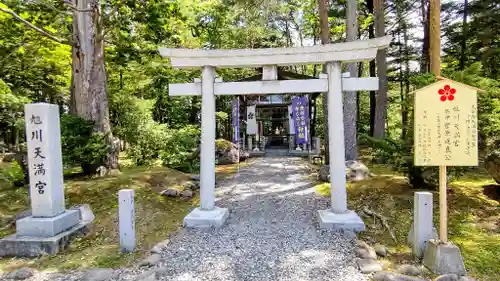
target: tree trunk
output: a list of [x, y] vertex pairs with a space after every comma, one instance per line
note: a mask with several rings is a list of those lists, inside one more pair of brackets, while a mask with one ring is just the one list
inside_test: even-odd
[[[374, 127], [374, 137], [380, 139], [384, 138], [385, 134], [385, 127], [387, 116], [387, 92], [388, 88], [387, 81], [387, 74], [386, 49], [380, 49], [377, 53], [376, 60], [377, 68], [377, 72], [379, 79], [379, 89], [378, 94], [376, 100], [376, 105]], [[385, 36], [384, 0], [374, 0], [375, 26], [375, 32], [376, 37], [381, 37]]]
[[420, 68], [421, 68], [420, 72], [423, 73], [429, 72], [430, 59], [429, 52], [430, 45], [429, 36], [429, 30], [430, 22], [429, 24], [430, 16], [429, 0], [422, 0], [421, 3], [422, 22], [424, 34], [423, 42], [422, 47], [422, 55]]
[[75, 107], [73, 111], [78, 116], [95, 123], [94, 130], [97, 132], [106, 134], [110, 147], [110, 151], [106, 164], [107, 167], [113, 169], [118, 168], [118, 146], [114, 139], [112, 134], [108, 107], [107, 84], [107, 77], [104, 56], [104, 45], [100, 4], [100, 0], [72, 0], [73, 4], [76, 8], [73, 13], [73, 32], [72, 63], [72, 98], [75, 100], [70, 104]]
[[[318, 0], [319, 18], [320, 30], [320, 34], [321, 44], [329, 44], [329, 34], [328, 11], [329, 5], [327, 0]], [[327, 93], [323, 93], [322, 95], [324, 126], [324, 136], [325, 158], [325, 164], [329, 164], [329, 152], [328, 129], [328, 97]], [[326, 65], [323, 65], [322, 73], [326, 73]]]
[[405, 101], [403, 104], [402, 118], [403, 126], [403, 138], [405, 141], [407, 134], [407, 128], [409, 127], [408, 120], [408, 114], [409, 116], [408, 107], [408, 102], [410, 90], [410, 83], [409, 79], [410, 75], [410, 57], [408, 43], [409, 38], [408, 37], [408, 29], [406, 21], [403, 26], [404, 48], [405, 73], [404, 77], [405, 93], [404, 97]]
[[[345, 153], [345, 160], [355, 160], [358, 158], [357, 141], [357, 132], [356, 128], [357, 120], [357, 103], [356, 92], [345, 92], [343, 98], [344, 131]], [[357, 18], [357, 0], [347, 0], [347, 22], [346, 27], [347, 35], [346, 42], [355, 41], [357, 38], [358, 29]], [[349, 72], [351, 77], [357, 77], [357, 63], [347, 63], [347, 72]]]
[[441, 46], [440, 42], [441, 38], [440, 17], [440, 6], [441, 8], [440, 0], [430, 0], [429, 11], [430, 11], [429, 30], [429, 39], [430, 39], [429, 43], [430, 49], [429, 47], [430, 59], [430, 69], [433, 74], [440, 77], [440, 64], [441, 60], [440, 58]]
[[461, 50], [460, 65], [459, 63], [460, 70], [464, 70], [466, 61], [467, 60], [466, 55], [466, 45], [468, 33], [467, 19], [468, 15], [468, 0], [464, 0], [464, 7], [463, 16], [462, 31], [461, 46]]
[[[370, 136], [374, 137], [374, 125], [375, 117], [376, 95], [376, 91], [370, 91], [369, 102], [370, 100]], [[369, 76], [371, 77], [375, 77], [376, 75], [376, 70], [375, 61], [373, 60], [369, 62]], [[373, 21], [369, 26], [368, 30], [369, 34], [369, 38], [375, 38], [374, 25]], [[367, 4], [368, 10], [370, 14], [373, 14], [374, 9], [373, 6], [373, 0], [367, 0]]]

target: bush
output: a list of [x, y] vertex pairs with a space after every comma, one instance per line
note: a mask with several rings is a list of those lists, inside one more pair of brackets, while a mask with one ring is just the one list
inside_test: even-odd
[[[362, 135], [365, 141], [371, 144], [373, 148], [373, 155], [375, 162], [387, 164], [394, 170], [405, 174], [408, 178], [409, 184], [414, 188], [434, 188], [438, 186], [439, 182], [439, 172], [438, 167], [416, 166], [414, 164], [413, 153], [413, 139], [411, 136], [405, 141], [397, 139], [386, 138], [381, 140], [370, 137], [366, 135]], [[447, 180], [449, 181], [462, 175], [468, 168], [466, 167], [449, 167], [447, 170]]]
[[134, 143], [132, 143], [128, 151], [128, 156], [134, 161], [136, 165], [147, 165], [158, 159], [160, 152], [164, 150], [167, 145], [168, 137], [168, 130], [167, 126], [163, 124], [159, 124], [153, 121], [142, 124], [138, 129], [138, 135], [137, 135]]
[[0, 163], [0, 186], [2, 189], [6, 187], [21, 186], [25, 185], [24, 184], [24, 174], [23, 170], [18, 164], [16, 161], [12, 161], [14, 162], [4, 163]]
[[63, 156], [63, 161], [65, 165], [80, 165], [85, 175], [95, 173], [98, 167], [105, 164], [109, 150], [106, 140], [106, 135], [99, 133], [95, 133], [93, 130], [94, 123], [72, 115], [66, 114], [61, 116], [61, 141]]
[[189, 125], [180, 129], [170, 131], [172, 133], [168, 139], [167, 144], [160, 156], [165, 166], [185, 172], [191, 172], [199, 170], [199, 160], [194, 153], [198, 147], [200, 136], [200, 131], [199, 126]]
[[199, 142], [200, 131], [198, 126], [188, 125], [179, 129], [171, 129], [165, 124], [159, 124], [151, 120], [139, 127], [139, 133], [136, 142], [132, 144], [128, 152], [128, 156], [138, 165], [148, 165], [159, 159], [165, 166], [185, 172], [191, 172], [199, 168], [199, 164], [193, 154], [197, 147]]

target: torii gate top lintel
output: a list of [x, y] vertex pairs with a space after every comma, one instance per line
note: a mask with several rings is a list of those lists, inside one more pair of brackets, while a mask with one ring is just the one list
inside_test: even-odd
[[375, 58], [378, 49], [387, 48], [391, 42], [392, 36], [386, 36], [373, 39], [331, 44], [302, 47], [284, 48], [244, 49], [214, 50], [201, 50], [169, 48], [158, 48], [161, 56], [170, 58], [172, 66], [176, 68], [196, 68], [204, 66], [212, 66], [218, 68], [237, 68], [252, 67], [266, 65], [279, 65], [277, 66], [304, 64], [321, 64], [330, 61], [340, 61], [351, 62], [371, 60]]

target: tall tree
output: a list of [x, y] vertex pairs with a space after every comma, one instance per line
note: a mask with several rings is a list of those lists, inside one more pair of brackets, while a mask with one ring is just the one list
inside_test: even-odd
[[[358, 158], [357, 135], [357, 101], [356, 92], [345, 92], [343, 99], [344, 127], [345, 151], [346, 160], [355, 160]], [[357, 2], [356, 0], [347, 0], [347, 17], [346, 32], [347, 34], [346, 41], [355, 41], [358, 36]], [[351, 77], [358, 77], [357, 64], [355, 63], [347, 63], [347, 70], [350, 74]]]
[[[328, 0], [318, 0], [319, 19], [320, 31], [320, 36], [321, 44], [329, 44], [329, 33], [328, 12], [329, 4]], [[324, 140], [325, 152], [325, 164], [329, 164], [329, 148], [328, 125], [328, 97], [327, 93], [323, 93], [322, 96], [323, 112], [324, 120], [323, 125], [324, 123], [324, 134], [325, 142]], [[326, 73], [326, 65], [323, 65], [322, 73]]]
[[[376, 108], [374, 124], [374, 137], [380, 139], [385, 137], [385, 126], [387, 118], [387, 93], [388, 89], [387, 72], [386, 49], [380, 49], [377, 53], [376, 59], [377, 71], [377, 75], [379, 79], [379, 90], [376, 99]], [[385, 4], [384, 0], [374, 0], [375, 33], [376, 37], [381, 37], [385, 36]]]
[[[72, 46], [72, 79], [70, 108], [73, 113], [87, 120], [93, 121], [95, 125], [95, 131], [106, 134], [108, 138], [110, 149], [106, 165], [110, 168], [118, 168], [118, 148], [113, 139], [109, 117], [107, 89], [107, 77], [104, 59], [104, 38], [101, 14], [100, 0], [73, 0], [65, 2], [65, 6], [69, 9], [61, 12], [67, 15], [70, 10], [73, 17], [72, 22], [73, 24], [71, 40], [64, 39], [57, 35], [33, 24], [9, 8], [0, 7], [0, 11], [10, 14], [15, 19], [21, 22], [27, 27], [38, 32], [45, 37], [61, 44], [66, 44]], [[61, 8], [61, 4], [45, 2], [55, 9]]]
[[466, 61], [467, 60], [467, 56], [466, 52], [468, 32], [467, 24], [468, 10], [468, 0], [464, 0], [463, 16], [462, 21], [462, 28], [461, 49], [460, 62], [459, 66], [460, 70], [464, 70]]

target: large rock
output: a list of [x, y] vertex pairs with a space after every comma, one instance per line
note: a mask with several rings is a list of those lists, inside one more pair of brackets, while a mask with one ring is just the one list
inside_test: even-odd
[[346, 170], [346, 179], [349, 181], [359, 181], [364, 180], [370, 178], [370, 172], [368, 168], [362, 163], [359, 161], [350, 160], [345, 162]]
[[249, 157], [249, 153], [237, 148], [236, 144], [230, 142], [226, 140], [220, 139], [216, 141], [216, 160], [218, 165], [236, 164], [239, 161], [243, 161]]
[[436, 278], [435, 281], [458, 281], [459, 279], [459, 277], [455, 274], [446, 274], [442, 275]]
[[497, 150], [492, 152], [486, 157], [485, 161], [485, 165], [488, 172], [495, 180], [496, 182], [500, 184], [500, 150]]
[[[369, 178], [371, 174], [368, 168], [362, 163], [359, 161], [350, 160], [345, 162], [346, 176], [346, 181], [359, 181], [364, 180]], [[330, 176], [329, 165], [324, 165], [320, 168], [319, 175], [319, 180], [326, 182], [330, 182]]]

